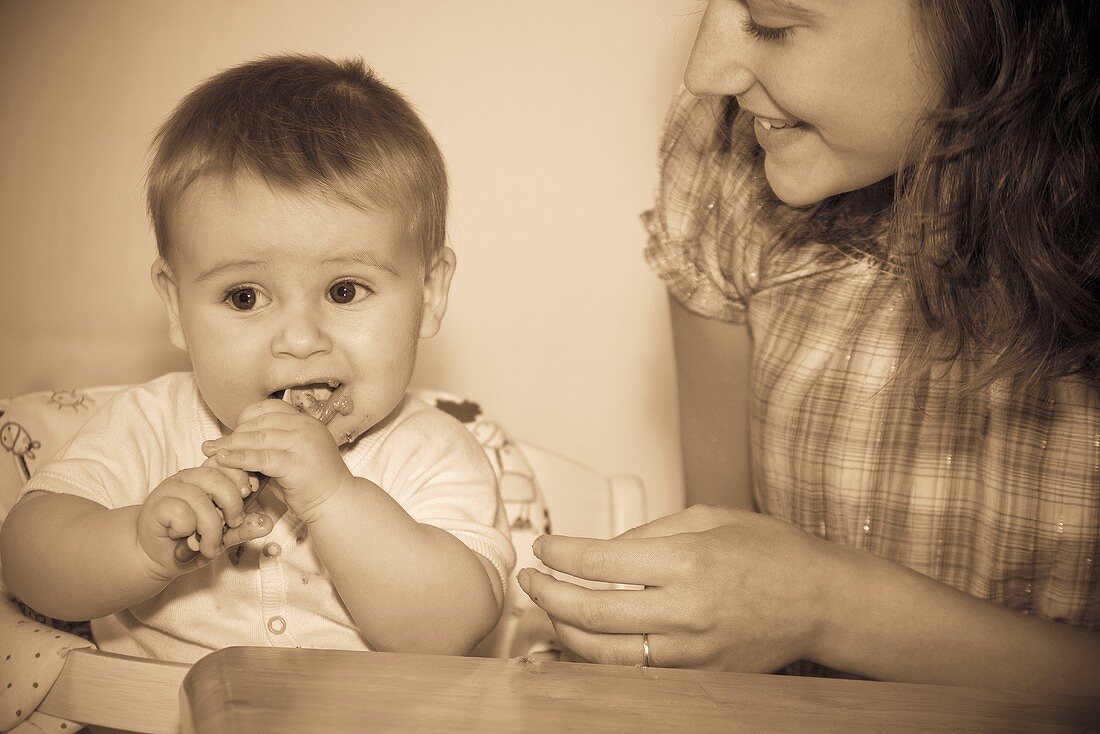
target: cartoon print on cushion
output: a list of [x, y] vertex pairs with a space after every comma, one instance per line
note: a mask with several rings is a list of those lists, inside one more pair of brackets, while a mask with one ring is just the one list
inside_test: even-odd
[[434, 402], [436, 407], [465, 424], [474, 423], [481, 414], [481, 409], [479, 404], [475, 402], [464, 400], [457, 402], [438, 397]]
[[[498, 482], [501, 496], [509, 510], [512, 530], [535, 530], [535, 525], [531, 518], [532, 510], [539, 498], [533, 473], [526, 459], [500, 426], [483, 415], [479, 404], [463, 399], [452, 400], [437, 393], [429, 401], [464, 424], [481, 444], [498, 476]], [[551, 532], [548, 509], [542, 507], [542, 527], [537, 529], [536, 534]]]
[[[13, 421], [8, 421], [0, 424], [0, 443], [6, 451], [12, 454], [22, 482], [29, 480], [31, 473], [26, 459], [35, 459], [35, 450], [41, 447], [40, 442], [33, 439], [23, 426]], [[4, 415], [4, 411], [0, 411], [0, 419]]]
[[56, 390], [52, 392], [49, 401], [56, 404], [59, 411], [66, 407], [71, 408], [75, 412], [82, 410], [87, 410], [89, 407], [86, 403], [87, 396], [83, 393], [79, 392], [73, 388], [66, 390]]

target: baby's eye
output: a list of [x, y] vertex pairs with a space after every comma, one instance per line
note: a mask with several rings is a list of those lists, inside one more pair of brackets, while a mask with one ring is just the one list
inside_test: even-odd
[[226, 293], [225, 302], [235, 309], [241, 311], [248, 311], [254, 309], [258, 304], [260, 300], [260, 295], [255, 288], [246, 286], [232, 289]]
[[343, 305], [359, 300], [367, 295], [369, 291], [365, 286], [351, 281], [341, 281], [330, 286], [328, 294], [330, 299], [335, 303]]

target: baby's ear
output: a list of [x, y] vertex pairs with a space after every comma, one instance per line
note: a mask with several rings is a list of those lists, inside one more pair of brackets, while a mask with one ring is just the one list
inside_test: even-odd
[[430, 338], [438, 332], [447, 307], [450, 284], [456, 265], [456, 256], [451, 248], [445, 246], [429, 261], [425, 274], [422, 314], [419, 334], [420, 338]]
[[178, 290], [174, 277], [166, 260], [162, 257], [158, 257], [154, 262], [151, 269], [151, 276], [153, 284], [165, 307], [169, 322], [169, 338], [171, 343], [180, 350], [187, 351], [187, 345], [180, 317]]

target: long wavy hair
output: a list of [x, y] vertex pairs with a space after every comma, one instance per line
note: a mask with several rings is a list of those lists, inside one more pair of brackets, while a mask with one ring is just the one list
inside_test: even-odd
[[[1025, 389], [1036, 388], [1072, 374], [1100, 387], [1100, 138], [1100, 4], [1084, 0], [916, 0], [926, 42], [942, 76], [943, 100], [923, 118], [908, 158], [912, 162], [893, 178], [863, 190], [832, 197], [802, 212], [786, 241], [855, 242], [879, 250], [902, 267], [915, 321], [916, 346], [911, 354], [916, 362], [964, 359], [970, 364], [968, 392], [1005, 378]], [[736, 113], [735, 101], [726, 105], [727, 117]], [[784, 205], [773, 201], [773, 213]]]

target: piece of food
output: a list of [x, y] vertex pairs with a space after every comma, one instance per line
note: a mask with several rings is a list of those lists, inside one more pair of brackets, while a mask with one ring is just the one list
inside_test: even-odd
[[[281, 398], [300, 412], [304, 413], [328, 425], [337, 414], [344, 415], [350, 414], [353, 408], [353, 401], [346, 393], [346, 386], [334, 381], [328, 383], [309, 385], [285, 389], [282, 393]], [[194, 534], [177, 542], [174, 552], [175, 559], [182, 564], [190, 562], [199, 555], [199, 534]], [[259, 486], [245, 504], [243, 511], [247, 514], [254, 509], [259, 495], [266, 485], [269, 478], [259, 473]]]
[[283, 393], [282, 399], [299, 411], [305, 413], [327, 425], [338, 414], [349, 415], [353, 407], [351, 399], [346, 393], [346, 386], [333, 380], [323, 384], [315, 384], [286, 389]]

